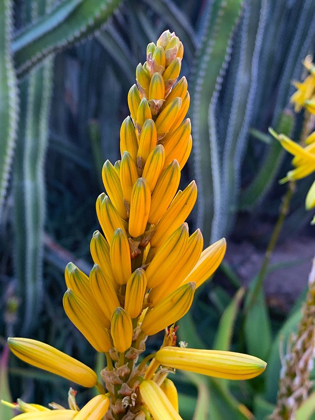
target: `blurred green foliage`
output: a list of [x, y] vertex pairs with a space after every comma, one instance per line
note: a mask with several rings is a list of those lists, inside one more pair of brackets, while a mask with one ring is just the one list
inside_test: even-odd
[[[302, 125], [302, 115], [294, 119], [288, 102], [293, 90], [291, 81], [302, 76], [302, 59], [313, 50], [315, 35], [315, 3], [311, 0], [156, 0], [152, 3], [148, 0], [0, 0], [0, 256], [0, 337], [23, 334], [52, 344], [92, 366], [97, 363], [89, 346], [63, 313], [61, 297], [65, 289], [62, 270], [70, 259], [87, 272], [90, 268], [89, 243], [92, 233], [97, 227], [94, 204], [102, 188], [100, 166], [105, 159], [118, 160], [120, 123], [127, 114], [127, 92], [135, 77], [135, 66], [144, 59], [146, 45], [157, 38], [164, 29], [174, 30], [184, 43], [183, 73], [188, 77], [192, 101], [190, 115], [192, 120], [194, 144], [193, 155], [182, 177], [183, 184], [195, 177], [200, 191], [197, 208], [190, 221], [192, 225], [200, 227], [207, 243], [229, 234], [245, 237], [263, 217], [275, 218], [283, 188], [277, 185], [280, 165], [286, 166], [281, 148], [268, 134], [269, 125], [298, 136]], [[247, 406], [258, 420], [266, 419], [275, 404], [280, 369], [279, 344], [281, 337], [288, 337], [300, 318], [300, 304], [289, 314], [271, 318], [264, 297], [260, 294], [253, 310], [246, 311], [251, 292], [238, 287], [239, 281], [229, 267], [224, 267], [224, 288], [214, 281], [199, 292], [192, 311], [180, 323], [180, 339], [187, 341], [191, 347], [217, 348], [248, 352], [266, 359], [270, 365], [262, 377], [243, 384], [203, 378], [197, 375], [175, 375], [180, 392], [181, 410], [184, 419], [251, 419]], [[68, 385], [64, 380], [29, 368], [12, 358], [9, 369], [12, 396], [47, 403], [52, 401], [64, 403]], [[295, 195], [286, 227], [291, 231], [300, 229], [310, 221], [303, 204], [307, 180]], [[5, 377], [1, 372], [0, 396], [8, 398]], [[235, 229], [235, 219], [245, 213], [247, 224]], [[12, 300], [21, 302], [17, 316], [9, 305]], [[86, 390], [80, 393], [79, 402], [85, 399]], [[155, 341], [149, 341], [148, 346], [155, 347]], [[304, 410], [313, 410], [311, 402]]]

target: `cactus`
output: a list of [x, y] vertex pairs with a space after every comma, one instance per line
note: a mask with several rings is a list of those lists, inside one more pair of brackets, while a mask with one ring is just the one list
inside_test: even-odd
[[25, 27], [15, 38], [12, 44], [12, 48], [18, 75], [21, 76], [49, 55], [61, 49], [81, 40], [101, 28], [119, 5], [121, 0], [64, 0], [44, 15], [31, 25]]
[[12, 0], [0, 0], [0, 49], [1, 53], [0, 58], [0, 128], [1, 135], [0, 150], [0, 216], [1, 214], [1, 209], [3, 205], [7, 187], [15, 142], [18, 117], [18, 92], [11, 54], [11, 36], [13, 27], [12, 16]]
[[214, 110], [223, 78], [231, 52], [231, 35], [239, 16], [242, 1], [224, 1], [216, 0], [208, 11], [207, 22], [201, 46], [197, 52], [195, 65], [192, 78], [192, 112], [195, 161], [195, 173], [199, 188], [199, 201], [197, 219], [197, 224], [203, 226], [205, 241], [210, 243], [211, 221], [213, 214], [213, 194], [220, 195], [220, 180], [217, 179], [221, 174], [214, 116]]

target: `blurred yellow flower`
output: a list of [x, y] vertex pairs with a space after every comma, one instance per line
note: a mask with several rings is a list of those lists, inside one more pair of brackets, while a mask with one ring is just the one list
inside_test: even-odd
[[293, 83], [297, 90], [292, 96], [290, 101], [294, 104], [295, 108], [295, 112], [300, 112], [304, 106], [310, 113], [315, 113], [315, 108], [313, 103], [315, 100], [315, 67], [310, 56], [307, 56], [304, 61], [303, 64], [310, 74], [307, 76], [303, 82], [299, 82], [295, 81]]

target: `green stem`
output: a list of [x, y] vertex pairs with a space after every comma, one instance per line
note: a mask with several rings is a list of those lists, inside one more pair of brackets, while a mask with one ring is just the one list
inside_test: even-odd
[[113, 370], [113, 367], [112, 360], [109, 353], [106, 352], [105, 355], [106, 356], [107, 366], [108, 370]]
[[289, 182], [287, 191], [282, 200], [282, 205], [281, 205], [277, 221], [275, 225], [269, 242], [266, 250], [264, 258], [258, 277], [257, 281], [250, 300], [247, 306], [246, 310], [247, 314], [251, 309], [255, 303], [261, 290], [265, 278], [268, 270], [269, 262], [280, 235], [281, 230], [286, 217], [289, 211], [290, 204], [293, 194], [295, 190], [295, 182]]
[[103, 386], [100, 382], [97, 382], [97, 384], [95, 386], [98, 390], [100, 394], [105, 394], [106, 392]]

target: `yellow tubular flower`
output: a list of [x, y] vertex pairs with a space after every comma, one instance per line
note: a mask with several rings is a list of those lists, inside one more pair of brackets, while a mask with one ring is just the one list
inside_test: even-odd
[[110, 402], [109, 398], [105, 395], [101, 394], [102, 395], [98, 395], [90, 400], [77, 414], [75, 418], [77, 420], [102, 420], [106, 413], [107, 413], [110, 403]]
[[130, 154], [133, 160], [136, 161], [136, 159], [138, 148], [138, 143], [134, 127], [131, 118], [128, 116], [123, 122], [121, 126], [120, 133], [120, 152], [122, 157], [124, 155], [122, 154], [126, 151]]
[[136, 69], [136, 78], [139, 90], [143, 95], [148, 96], [150, 83], [150, 75], [146, 69], [139, 63]]
[[158, 138], [162, 138], [165, 134], [169, 132], [173, 124], [173, 122], [177, 117], [181, 108], [182, 104], [182, 102], [181, 98], [176, 98], [172, 101], [171, 101], [169, 105], [164, 108], [158, 116], [155, 123], [158, 135]]
[[63, 303], [64, 309], [68, 317], [71, 321], [79, 330], [96, 350], [99, 352], [108, 352], [112, 346], [108, 332], [101, 320], [97, 316], [95, 309], [89, 306], [85, 301], [74, 294], [71, 290], [67, 290], [63, 298]]
[[135, 238], [143, 234], [146, 228], [147, 223], [150, 211], [151, 203], [151, 195], [149, 186], [145, 178], [139, 178], [134, 185], [132, 191], [130, 203], [129, 228], [129, 234]]
[[46, 412], [28, 413], [24, 413], [14, 417], [12, 420], [37, 420], [35, 419], [42, 420], [48, 419], [63, 420], [70, 420], [74, 419], [74, 416], [77, 420], [77, 416], [78, 412], [77, 411], [69, 410], [54, 410], [52, 411], [50, 410]]
[[183, 100], [186, 94], [188, 87], [188, 85], [186, 77], [183, 76], [177, 84], [176, 84], [167, 97], [166, 101], [164, 105], [166, 107], [171, 101], [177, 97], [179, 97]]
[[139, 131], [142, 127], [146, 121], [152, 118], [152, 115], [150, 107], [147, 99], [146, 98], [142, 98], [137, 111], [136, 120], [136, 125]]
[[138, 178], [137, 166], [135, 162], [126, 150], [123, 154], [121, 163], [120, 180], [124, 198], [130, 203], [132, 190], [134, 185]]
[[163, 145], [157, 145], [151, 152], [145, 164], [142, 175], [146, 180], [149, 186], [151, 193], [155, 187], [164, 166], [165, 158], [165, 154]]
[[221, 263], [226, 251], [226, 242], [224, 238], [223, 238], [207, 248], [202, 252], [200, 257], [197, 263], [193, 269], [183, 282], [185, 284], [192, 281], [196, 283], [196, 287], [199, 287], [211, 276]]
[[314, 144], [315, 140], [315, 131], [309, 135], [305, 140], [305, 144], [310, 145], [310, 144]]
[[181, 171], [185, 165], [190, 155], [192, 148], [193, 141], [192, 140], [192, 136], [190, 136], [186, 149], [185, 148], [180, 156], [178, 156], [178, 160], [180, 167]]
[[225, 351], [207, 350], [202, 350], [174, 347], [164, 347], [156, 353], [156, 360], [164, 366], [193, 372], [215, 377], [234, 380], [241, 380], [254, 378], [262, 373], [266, 367], [266, 363], [258, 358], [244, 354]]
[[169, 400], [176, 411], [177, 413], [179, 409], [178, 400], [178, 393], [176, 387], [173, 382], [170, 379], [166, 378], [163, 382], [161, 386], [162, 391], [164, 392]]
[[314, 181], [307, 195], [306, 200], [306, 209], [309, 210], [315, 207], [315, 183]]
[[190, 137], [191, 131], [191, 124], [190, 119], [186, 119], [178, 128], [170, 133], [163, 139], [163, 143], [165, 150], [165, 155], [166, 157], [165, 162], [165, 166], [167, 166], [175, 159], [182, 154], [183, 149], [185, 150], [187, 146]]
[[174, 198], [169, 207], [164, 214], [156, 226], [156, 230], [150, 242], [152, 247], [157, 247], [161, 246], [164, 241], [185, 221], [191, 212], [193, 208], [197, 198], [197, 186], [194, 180], [184, 189], [186, 190], [178, 193]]
[[160, 177], [152, 194], [151, 207], [150, 215], [148, 220], [150, 224], [151, 223], [156, 224], [161, 218], [165, 212], [172, 200], [178, 188], [180, 180], [180, 168], [178, 163], [175, 159], [163, 172]]
[[100, 266], [106, 278], [111, 281], [111, 282], [114, 287], [116, 291], [118, 287], [118, 283], [114, 280], [114, 276], [112, 271], [110, 257], [110, 248], [108, 243], [101, 233], [99, 231], [95, 231], [91, 240], [90, 245], [90, 250], [94, 263]]
[[113, 286], [111, 281], [106, 277], [98, 265], [94, 265], [91, 271], [90, 276], [91, 288], [98, 306], [103, 314], [103, 321], [107, 328], [109, 328], [112, 315], [116, 308], [120, 306], [120, 304], [115, 290]]
[[121, 217], [125, 220], [127, 217], [126, 209], [123, 198], [123, 193], [119, 177], [113, 165], [112, 165], [108, 159], [103, 165], [102, 176], [103, 182], [107, 193], [111, 201]]
[[141, 133], [139, 141], [139, 147], [137, 157], [137, 166], [141, 169], [143, 169], [145, 163], [148, 157], [151, 152], [155, 147], [157, 143], [157, 132], [155, 124], [153, 120], [149, 119], [144, 123]]
[[167, 239], [159, 249], [146, 270], [147, 279], [148, 283], [148, 288], [153, 288], [158, 286], [161, 282], [166, 281], [167, 277], [175, 267], [181, 258], [184, 253], [186, 249], [188, 238], [188, 229], [187, 224], [183, 224]]
[[94, 371], [82, 363], [49, 345], [35, 340], [22, 338], [8, 338], [8, 343], [11, 351], [19, 358], [25, 362], [30, 364], [36, 367], [50, 372], [63, 377], [82, 386], [89, 388], [94, 387], [97, 383], [97, 377]]
[[152, 100], [163, 100], [164, 102], [165, 92], [165, 86], [163, 78], [159, 72], [155, 72], [157, 73], [154, 73], [151, 79], [149, 89], [149, 99]]
[[152, 74], [156, 72], [163, 72], [165, 68], [165, 52], [163, 48], [159, 46], [157, 46], [154, 50], [152, 59], [151, 72]]
[[142, 310], [143, 306], [143, 302], [146, 291], [147, 281], [146, 275], [144, 270], [138, 267], [131, 275], [127, 282], [126, 288], [125, 303], [125, 310], [127, 311], [131, 318], [135, 318], [139, 316]]
[[9, 403], [3, 402], [5, 401], [1, 400], [1, 403], [11, 408], [18, 409], [24, 413], [32, 412], [45, 411], [50, 411], [49, 409], [43, 406], [37, 404], [33, 404], [27, 403], [20, 399], [17, 399], [17, 405]]
[[182, 104], [180, 110], [175, 119], [172, 125], [170, 130], [174, 130], [180, 126], [186, 116], [187, 113], [190, 105], [190, 95], [188, 91], [187, 91], [185, 96], [183, 100], [182, 99]]
[[[292, 165], [295, 166], [303, 165], [304, 164], [308, 162], [304, 159], [298, 156], [295, 156], [292, 161]], [[311, 141], [305, 148], [304, 146], [304, 150], [308, 152], [308, 153], [315, 154], [315, 145], [314, 141]], [[310, 138], [312, 136], [309, 136], [306, 140]], [[307, 145], [306, 141], [305, 142]], [[314, 132], [313, 134], [315, 134]]]
[[184, 254], [173, 270], [169, 274], [166, 280], [160, 283], [157, 287], [152, 290], [149, 295], [149, 299], [151, 306], [155, 306], [159, 302], [167, 296], [174, 290], [177, 289], [185, 278], [187, 276], [197, 263], [203, 248], [203, 238], [200, 230], [198, 228], [190, 237], [188, 240], [186, 249]]
[[128, 95], [128, 104], [131, 116], [134, 122], [136, 121], [137, 111], [141, 100], [139, 91], [136, 85], [133, 85], [130, 89]]
[[173, 406], [169, 400], [166, 395], [162, 390], [156, 383], [151, 380], [144, 380], [140, 385], [140, 393], [141, 397], [145, 403], [153, 417], [157, 420], [182, 420], [182, 419]]
[[131, 262], [130, 249], [128, 239], [126, 234], [120, 229], [116, 229], [111, 243], [110, 252], [110, 256], [112, 268], [116, 282], [121, 285], [126, 284], [127, 281], [131, 273]]
[[113, 314], [111, 322], [111, 335], [113, 340], [114, 346], [120, 353], [124, 353], [128, 349], [131, 347], [133, 334], [133, 330], [132, 321], [130, 316], [127, 311], [120, 307], [118, 307]]
[[120, 217], [117, 211], [109, 199], [104, 193], [98, 197], [96, 207], [99, 207], [98, 214], [98, 219], [108, 243], [111, 243], [116, 229], [119, 228], [125, 232], [126, 232], [126, 224], [124, 220]]
[[190, 308], [193, 300], [195, 289], [195, 283], [189, 283], [182, 286], [169, 295], [156, 306], [148, 311], [141, 326], [142, 331], [147, 335], [153, 335], [164, 329], [170, 325], [176, 322], [186, 314]]

